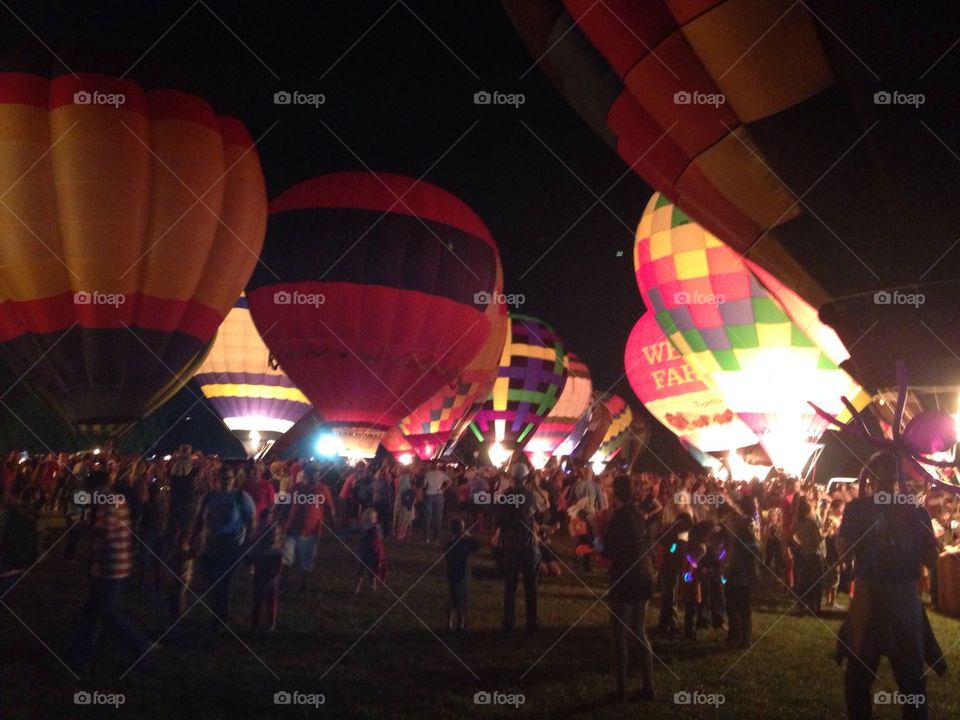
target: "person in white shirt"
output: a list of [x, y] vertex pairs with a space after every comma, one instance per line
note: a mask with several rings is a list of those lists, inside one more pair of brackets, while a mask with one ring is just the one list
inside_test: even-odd
[[451, 482], [450, 478], [437, 462], [433, 462], [424, 476], [424, 530], [428, 544], [433, 540], [438, 540], [441, 526], [444, 508], [444, 493]]

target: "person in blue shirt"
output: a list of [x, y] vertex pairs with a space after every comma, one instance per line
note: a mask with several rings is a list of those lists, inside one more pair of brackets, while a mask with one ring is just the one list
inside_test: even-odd
[[200, 558], [200, 569], [206, 581], [211, 600], [210, 605], [214, 616], [211, 620], [211, 627], [218, 632], [222, 631], [229, 619], [228, 610], [229, 586], [233, 575], [242, 557], [242, 549], [247, 539], [251, 538], [255, 516], [255, 505], [248, 493], [234, 488], [236, 483], [234, 472], [231, 467], [221, 466], [218, 476], [218, 488], [205, 494], [202, 500], [194, 533], [193, 547], [198, 547], [197, 542], [201, 529], [205, 530], [205, 548]]

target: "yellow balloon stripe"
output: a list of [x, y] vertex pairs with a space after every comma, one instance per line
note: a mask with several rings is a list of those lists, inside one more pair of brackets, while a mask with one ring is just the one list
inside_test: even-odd
[[299, 389], [286, 387], [248, 384], [213, 384], [201, 386], [201, 390], [207, 398], [224, 397], [244, 397], [284, 400], [311, 404]]

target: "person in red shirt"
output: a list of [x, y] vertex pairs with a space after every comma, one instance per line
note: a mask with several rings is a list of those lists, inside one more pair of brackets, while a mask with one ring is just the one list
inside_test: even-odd
[[314, 568], [317, 548], [324, 526], [335, 517], [334, 500], [329, 487], [320, 481], [320, 469], [314, 465], [307, 465], [303, 471], [305, 480], [294, 485], [290, 492], [277, 497], [277, 503], [288, 506], [288, 510], [284, 524], [284, 564], [288, 567], [293, 567], [295, 563], [301, 572], [300, 592], [306, 591], [309, 577]]
[[794, 555], [792, 539], [794, 535], [795, 521], [794, 499], [797, 492], [797, 479], [788, 477], [785, 484], [784, 496], [781, 502], [781, 522], [783, 543], [784, 579], [789, 588], [794, 588]]
[[272, 476], [269, 470], [265, 468], [259, 471], [259, 476], [252, 475], [244, 484], [242, 489], [252, 498], [255, 508], [255, 528], [258, 532], [268, 525], [271, 512], [275, 506], [276, 491], [271, 480]]

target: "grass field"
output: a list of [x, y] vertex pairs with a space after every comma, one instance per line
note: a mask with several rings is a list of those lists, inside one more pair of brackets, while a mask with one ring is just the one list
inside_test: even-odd
[[[490, 577], [494, 563], [485, 549], [475, 561], [470, 630], [460, 638], [443, 631], [446, 596], [440, 550], [419, 540], [398, 544], [388, 540], [389, 588], [357, 598], [350, 592], [354, 566], [351, 537], [323, 539], [312, 591], [284, 593], [277, 633], [250, 639], [245, 632], [251, 586], [245, 568], [235, 576], [232, 608], [237, 636], [209, 631], [206, 610], [199, 606], [171, 630], [155, 593], [127, 590], [125, 603], [131, 614], [152, 637], [163, 635], [164, 653], [120, 679], [134, 659], [105, 630], [100, 640], [98, 664], [90, 675], [77, 681], [57, 658], [70, 643], [84, 592], [83, 564], [63, 562], [56, 546], [6, 597], [0, 611], [0, 713], [2, 720], [63, 718], [218, 719], [306, 717], [371, 718], [552, 717], [736, 718], [742, 720], [770, 718], [819, 720], [843, 716], [841, 672], [831, 658], [840, 616], [821, 620], [790, 612], [785, 592], [771, 576], [754, 610], [754, 646], [749, 652], [727, 650], [720, 631], [701, 631], [698, 641], [654, 639], [657, 701], [618, 707], [605, 701], [613, 686], [610, 665], [612, 653], [608, 612], [597, 599], [607, 584], [601, 571], [579, 580], [569, 572], [540, 582], [540, 632], [505, 636], [499, 632], [503, 585]], [[931, 620], [952, 668], [944, 679], [930, 673], [931, 718], [960, 718], [960, 687], [953, 678], [960, 661], [960, 622], [931, 613]], [[75, 706], [74, 693], [82, 690], [125, 694], [121, 708]], [[326, 702], [318, 708], [274, 705], [274, 692], [323, 693]], [[474, 704], [477, 691], [523, 694], [522, 707]], [[674, 704], [674, 694], [683, 691], [723, 695], [720, 707]], [[891, 673], [884, 661], [876, 689], [896, 690]], [[876, 718], [900, 717], [895, 707], [877, 708]], [[655, 621], [655, 602], [648, 613], [648, 625]], [[571, 548], [559, 545], [566, 560]], [[517, 608], [522, 619], [522, 590]]]

